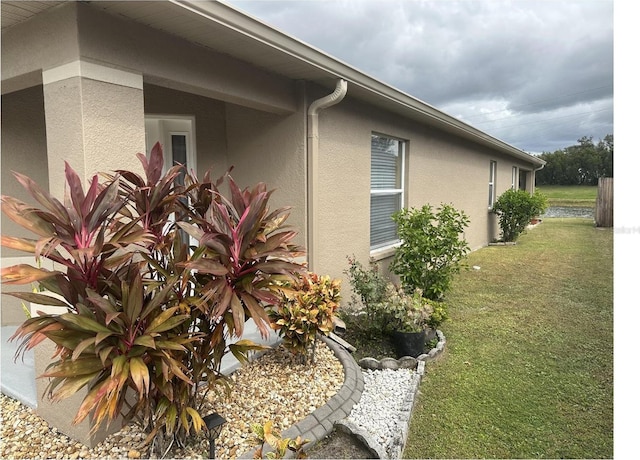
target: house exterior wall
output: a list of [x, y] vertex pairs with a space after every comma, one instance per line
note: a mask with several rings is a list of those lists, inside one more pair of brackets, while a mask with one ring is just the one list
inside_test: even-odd
[[[3, 97], [3, 152], [6, 144], [16, 150], [28, 148], [16, 146], [19, 133], [33, 131], [35, 174], [46, 178], [58, 195], [63, 182], [61, 167], [68, 140], [74, 141], [74, 162], [87, 168], [85, 175], [118, 167], [137, 168], [134, 154], [144, 149], [144, 115], [185, 115], [194, 116], [198, 174], [211, 167], [215, 178], [234, 165], [233, 176], [242, 187], [262, 181], [275, 190], [271, 207], [293, 206], [289, 223], [301, 233], [296, 243], [305, 245], [308, 237], [307, 192], [307, 108], [312, 101], [327, 94], [327, 89], [299, 82], [255, 68], [232, 57], [220, 54], [179, 38], [103, 12], [84, 3], [69, 2], [10, 29], [2, 39], [2, 65], [3, 91], [11, 93]], [[533, 165], [352, 99], [347, 91], [346, 100], [319, 112], [319, 172], [315, 271], [342, 278], [349, 254], [364, 262], [372, 255], [369, 246], [371, 134], [376, 133], [407, 140], [405, 171], [405, 207], [450, 203], [466, 212], [472, 222], [464, 235], [473, 250], [483, 246], [499, 235], [496, 218], [488, 209], [489, 161], [497, 161], [496, 197], [511, 186], [512, 166], [531, 171]], [[49, 82], [48, 77], [60, 66], [84, 63], [120, 72], [140, 81], [140, 88], [79, 76]], [[15, 134], [5, 135], [14, 120], [27, 119], [29, 109], [40, 117], [37, 124], [15, 128]], [[393, 254], [392, 250], [373, 254], [386, 266]], [[90, 137], [77, 142], [78, 127], [89, 128]], [[8, 91], [35, 82], [37, 88], [12, 93]], [[19, 193], [3, 184], [3, 193]], [[77, 130], [64, 130], [70, 120]], [[535, 173], [531, 173], [528, 186], [531, 191]], [[2, 175], [8, 174], [3, 154]], [[5, 98], [11, 114], [5, 118]], [[104, 155], [104, 145], [110, 145], [111, 153]], [[14, 255], [3, 249], [3, 257]], [[121, 137], [121, 130], [133, 132]]]
[[[372, 255], [386, 268], [393, 255], [393, 250], [371, 252], [369, 243], [370, 215], [371, 133], [378, 133], [407, 141], [405, 164], [405, 207], [419, 207], [427, 203], [437, 208], [441, 203], [449, 203], [469, 216], [470, 224], [463, 236], [474, 250], [486, 245], [499, 234], [495, 215], [489, 212], [488, 205], [490, 160], [497, 161], [496, 197], [511, 186], [512, 166], [530, 170], [532, 166], [513, 158], [408, 120], [387, 114], [365, 104], [350, 100], [348, 94], [345, 101], [320, 113], [320, 144], [319, 167], [320, 171], [319, 248], [317, 271], [336, 277], [345, 278], [344, 271], [347, 267], [347, 256], [352, 255], [365, 264]], [[349, 287], [345, 286], [345, 294], [349, 294]]]
[[[34, 200], [13, 176], [12, 171], [28, 175], [38, 183], [44, 190], [48, 190], [49, 180], [48, 171], [44, 111], [44, 98], [41, 86], [36, 86], [2, 96], [2, 106], [1, 165], [0, 169], [2, 189], [2, 194], [13, 196], [26, 202], [35, 204]], [[25, 318], [19, 299], [3, 295], [0, 301], [2, 308], [0, 318], [3, 325], [21, 323]], [[21, 263], [34, 263], [33, 257], [21, 252], [1, 247], [2, 267], [10, 266]], [[14, 223], [3, 214], [0, 214], [0, 227], [3, 234], [11, 235], [24, 234], [21, 227]], [[31, 286], [2, 286], [2, 290], [29, 291]]]
[[245, 106], [280, 113], [290, 113], [296, 111], [295, 84], [289, 80], [258, 69], [231, 57], [210, 51], [203, 47], [151, 28], [107, 14], [86, 4], [77, 3], [79, 23], [80, 56], [90, 61], [108, 62], [124, 69], [135, 69], [143, 74], [146, 82]]
[[[191, 116], [195, 118], [196, 162], [199, 178], [206, 172], [210, 168], [214, 179], [225, 173], [229, 166], [227, 157], [226, 120], [226, 111], [224, 102], [205, 97], [154, 85], [144, 84], [144, 115]], [[155, 143], [159, 139], [150, 139], [151, 144]]]
[[302, 105], [297, 113], [289, 115], [278, 115], [231, 104], [227, 104], [226, 110], [228, 150], [227, 163], [234, 168], [231, 174], [240, 187], [253, 186], [260, 182], [265, 182], [269, 190], [275, 189], [270, 201], [271, 211], [283, 207], [292, 207], [287, 224], [297, 231], [298, 235], [294, 242], [299, 245], [306, 245], [306, 172], [305, 115]]
[[79, 55], [78, 31], [76, 9], [70, 4], [60, 8], [54, 8], [2, 33], [1, 49], [2, 55], [2, 92], [5, 93], [42, 83], [41, 70], [52, 68], [76, 60]]

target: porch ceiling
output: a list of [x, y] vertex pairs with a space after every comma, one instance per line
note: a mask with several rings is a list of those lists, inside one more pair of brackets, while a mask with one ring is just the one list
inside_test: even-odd
[[[402, 116], [440, 129], [519, 158], [538, 166], [543, 165], [543, 161], [446, 114], [404, 92], [392, 87], [333, 57], [221, 2], [181, 0], [159, 1], [87, 1], [91, 6], [182, 38], [220, 53], [226, 54], [271, 72], [295, 80], [307, 80], [325, 87], [330, 91], [334, 89], [337, 79], [341, 78], [349, 82], [348, 95]], [[61, 1], [31, 2], [2, 0], [2, 31], [45, 10], [66, 3]]]

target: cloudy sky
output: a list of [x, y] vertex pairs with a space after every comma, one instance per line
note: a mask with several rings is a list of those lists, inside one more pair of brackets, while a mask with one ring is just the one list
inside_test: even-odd
[[579, 137], [590, 136], [596, 142], [613, 132], [613, 0], [364, 0], [229, 0], [231, 5], [294, 37], [319, 49], [378, 79], [527, 152], [533, 153], [550, 152], [576, 144]]

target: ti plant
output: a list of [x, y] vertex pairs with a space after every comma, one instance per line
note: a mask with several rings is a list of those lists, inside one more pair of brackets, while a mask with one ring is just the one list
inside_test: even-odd
[[[293, 280], [306, 269], [293, 261], [302, 252], [290, 242], [297, 234], [283, 226], [288, 210], [268, 211], [269, 193], [263, 183], [252, 189], [240, 190], [228, 174], [214, 183], [207, 172], [201, 182], [178, 164], [162, 174], [163, 157], [160, 145], [156, 144], [148, 157], [138, 153], [145, 176], [120, 169], [102, 183], [94, 175], [86, 192], [76, 172], [66, 164], [66, 188], [63, 203], [56, 199], [23, 174], [13, 174], [41, 206], [36, 208], [9, 196], [2, 196], [2, 209], [10, 219], [36, 234], [36, 238], [1, 236], [3, 246], [33, 254], [37, 261], [48, 258], [58, 268], [51, 270], [23, 264], [2, 269], [2, 282], [6, 285], [36, 283], [57, 297], [43, 292], [4, 292], [29, 302], [66, 307], [66, 314], [41, 314], [25, 321], [11, 339], [22, 339], [16, 356], [49, 338], [57, 349], [43, 377], [50, 377], [47, 393], [56, 402], [86, 387], [86, 394], [73, 422], [78, 423], [91, 414], [93, 430], [122, 416], [125, 421], [137, 420], [146, 429], [153, 452], [160, 452], [205, 427], [199, 411], [209, 388], [225, 382], [220, 370], [222, 357], [230, 351], [243, 362], [251, 350], [265, 348], [245, 339], [228, 345], [231, 335], [241, 337], [246, 319], [253, 318], [264, 336], [268, 333], [268, 317], [264, 309], [277, 302], [276, 290], [283, 280]], [[231, 191], [231, 200], [224, 197], [217, 187], [226, 180]], [[189, 247], [189, 235], [199, 243]]]
[[304, 440], [299, 436], [294, 440], [287, 438], [283, 438], [274, 430], [272, 421], [268, 421], [263, 425], [256, 423], [250, 424], [255, 437], [255, 443], [258, 447], [254, 453], [253, 459], [261, 459], [265, 455], [263, 451], [266, 443], [272, 450], [266, 453], [266, 458], [271, 459], [283, 459], [289, 451], [293, 452], [298, 459], [307, 458], [307, 454], [303, 451], [304, 445], [310, 441]]
[[278, 307], [270, 310], [271, 326], [284, 340], [285, 347], [302, 358], [305, 363], [311, 348], [312, 362], [315, 358], [316, 335], [321, 334], [328, 336], [334, 328], [334, 318], [340, 302], [340, 280], [332, 279], [327, 276], [320, 276], [314, 273], [309, 273], [300, 276], [296, 282], [288, 286], [283, 286], [281, 290], [281, 302]]

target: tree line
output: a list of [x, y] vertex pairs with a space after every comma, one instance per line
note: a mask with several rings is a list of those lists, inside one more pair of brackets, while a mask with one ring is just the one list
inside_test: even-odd
[[538, 156], [547, 162], [544, 168], [536, 173], [536, 185], [597, 185], [599, 177], [613, 177], [613, 135], [609, 134], [595, 144], [593, 138], [585, 136], [578, 140], [578, 144], [553, 152], [544, 152]]

